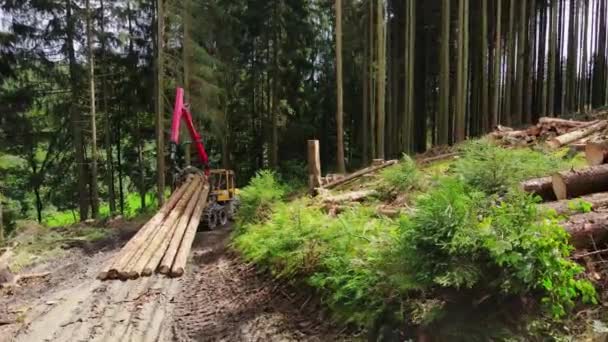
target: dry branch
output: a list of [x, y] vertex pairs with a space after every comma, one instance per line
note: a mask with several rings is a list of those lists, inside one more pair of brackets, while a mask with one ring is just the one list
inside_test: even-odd
[[363, 176], [371, 173], [376, 172], [387, 167], [397, 164], [398, 161], [392, 160], [393, 161], [388, 161], [380, 165], [367, 167], [338, 180], [325, 185], [324, 188], [331, 189], [354, 180]]

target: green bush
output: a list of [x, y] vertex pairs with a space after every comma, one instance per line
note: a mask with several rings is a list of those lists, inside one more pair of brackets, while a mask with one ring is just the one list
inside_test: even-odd
[[455, 174], [468, 184], [486, 193], [506, 193], [508, 189], [527, 179], [549, 175], [557, 170], [568, 168], [568, 164], [564, 161], [553, 155], [529, 149], [506, 149], [482, 140], [476, 140], [465, 144], [462, 148], [462, 156], [456, 162], [454, 166]]
[[286, 190], [285, 186], [279, 183], [275, 174], [271, 171], [264, 170], [257, 173], [255, 177], [251, 179], [250, 184], [241, 190], [239, 195], [240, 205], [237, 216], [237, 220], [239, 227], [249, 223], [256, 223], [266, 220], [271, 214], [273, 206], [277, 204], [286, 194]]
[[387, 191], [392, 191], [396, 190], [400, 192], [404, 192], [412, 189], [419, 185], [420, 175], [415, 163], [408, 155], [404, 155], [400, 163], [395, 166], [383, 170], [380, 175], [383, 181], [383, 188]]
[[562, 317], [578, 297], [587, 302], [595, 302], [595, 290], [589, 282], [578, 278], [584, 269], [569, 259], [571, 249], [566, 231], [550, 217], [541, 217], [534, 199], [527, 195], [515, 192], [509, 193], [500, 200], [490, 197], [459, 180], [448, 179], [443, 181], [437, 188], [419, 198], [415, 214], [409, 219], [403, 221], [402, 234], [398, 257], [402, 274], [395, 279], [408, 280], [397, 285], [404, 290], [419, 289], [441, 293], [441, 289], [471, 290], [475, 293], [487, 293], [496, 296], [523, 296], [541, 293], [543, 303], [553, 316]]
[[373, 209], [362, 208], [345, 212], [336, 218], [330, 218], [319, 209], [311, 206], [310, 200], [305, 199], [286, 204], [278, 204], [268, 221], [248, 225], [235, 238], [233, 244], [247, 260], [270, 269], [275, 276], [288, 279], [301, 279], [319, 291], [324, 301], [341, 320], [365, 326], [371, 323], [383, 309], [385, 287], [380, 285], [385, 279], [382, 265], [387, 250], [395, 239], [398, 225], [392, 221], [375, 218]]

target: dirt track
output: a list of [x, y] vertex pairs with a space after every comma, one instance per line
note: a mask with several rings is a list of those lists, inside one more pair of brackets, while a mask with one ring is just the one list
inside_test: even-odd
[[313, 306], [309, 297], [291, 295], [281, 286], [264, 279], [251, 266], [245, 265], [227, 251], [226, 244], [229, 234], [228, 229], [198, 234], [189, 271], [182, 279], [173, 279], [157, 276], [126, 282], [115, 281], [101, 282], [94, 278], [99, 267], [117, 251], [101, 252], [88, 256], [80, 250], [73, 250], [69, 256], [34, 268], [32, 272], [52, 271], [50, 277], [23, 284], [18, 288], [0, 291], [0, 321], [7, 320], [13, 324], [0, 325], [0, 341], [69, 341], [318, 341], [353, 340], [349, 338], [338, 338]]

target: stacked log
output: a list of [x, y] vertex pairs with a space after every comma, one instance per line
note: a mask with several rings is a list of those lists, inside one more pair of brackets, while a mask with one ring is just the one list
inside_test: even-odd
[[558, 200], [563, 200], [569, 198], [573, 198], [593, 193], [608, 191], [608, 164], [601, 165], [579, 170], [574, 170], [563, 172], [558, 172], [552, 176], [553, 190]]
[[523, 191], [534, 194], [541, 197], [544, 201], [551, 200], [555, 200], [556, 198], [553, 190], [552, 179], [551, 177], [543, 177], [545, 178], [532, 179], [521, 183], [520, 186]]
[[[201, 214], [206, 204], [209, 191], [209, 187], [204, 176], [200, 175], [191, 175], [173, 194], [166, 203], [137, 233], [121, 250], [118, 254], [104, 265], [98, 276], [99, 280], [118, 279], [125, 280], [138, 278], [142, 276], [149, 276], [162, 265], [172, 267], [178, 255], [185, 255], [186, 260], [192, 244], [189, 237], [185, 240], [189, 228], [194, 227], [194, 235], [200, 221]], [[182, 262], [181, 258], [178, 265], [183, 269]]]

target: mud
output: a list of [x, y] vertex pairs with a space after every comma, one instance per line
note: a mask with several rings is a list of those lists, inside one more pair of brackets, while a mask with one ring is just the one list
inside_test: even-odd
[[0, 288], [0, 341], [336, 341], [353, 340], [326, 323], [330, 320], [320, 313], [313, 295], [289, 293], [286, 286], [274, 282], [251, 266], [243, 263], [227, 247], [230, 231], [226, 229], [199, 233], [192, 253], [188, 271], [182, 279], [171, 279], [158, 275], [126, 282], [117, 281], [101, 282], [94, 278], [102, 264], [118, 251], [113, 244], [105, 250], [94, 252], [78, 248], [70, 250], [67, 256], [30, 268], [27, 272], [52, 272], [49, 276], [18, 283], [19, 287]]

